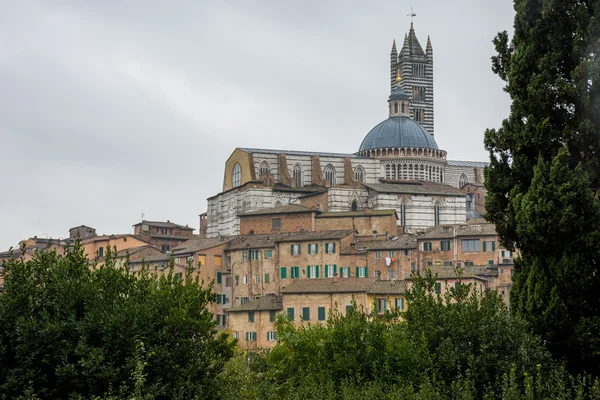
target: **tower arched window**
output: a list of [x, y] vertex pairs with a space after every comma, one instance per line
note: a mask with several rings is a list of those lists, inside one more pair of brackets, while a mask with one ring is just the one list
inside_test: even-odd
[[325, 167], [324, 172], [325, 178], [331, 187], [335, 186], [336, 183], [335, 178], [335, 171], [334, 167], [330, 164], [329, 164]]
[[406, 113], [406, 108], [405, 110], [406, 105], [407, 104], [403, 103], [401, 105], [401, 111], [402, 113]]
[[391, 178], [393, 179], [397, 179], [396, 170], [396, 166], [397, 165], [393, 164], [391, 166]]
[[302, 187], [302, 170], [300, 165], [298, 164], [296, 164], [293, 169], [293, 177], [296, 187]]
[[398, 113], [398, 104], [396, 101], [394, 104], [394, 113]]
[[233, 167], [232, 180], [232, 186], [235, 187], [240, 186], [241, 180], [241, 167], [239, 163], [235, 163]]
[[402, 202], [400, 206], [400, 216], [401, 224], [403, 227], [406, 226], [406, 203], [404, 202]]
[[460, 177], [459, 182], [459, 188], [463, 189], [462, 188], [469, 183], [468, 178], [466, 175], [466, 174], [463, 173]]
[[263, 175], [271, 173], [270, 172], [270, 167], [268, 162], [266, 161], [262, 161], [259, 167], [259, 175]]
[[390, 179], [390, 174], [391, 168], [389, 164], [385, 166], [386, 174], [386, 179]]
[[357, 166], [355, 169], [354, 173], [356, 181], [363, 183], [364, 183], [364, 176], [365, 174], [363, 169], [361, 166]]

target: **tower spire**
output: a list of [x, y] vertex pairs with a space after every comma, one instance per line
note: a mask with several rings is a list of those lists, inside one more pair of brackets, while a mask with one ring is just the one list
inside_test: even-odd
[[393, 54], [397, 54], [396, 43], [394, 38], [391, 52]]

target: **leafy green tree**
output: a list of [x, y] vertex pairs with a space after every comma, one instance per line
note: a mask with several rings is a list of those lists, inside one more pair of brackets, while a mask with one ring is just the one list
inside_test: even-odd
[[511, 310], [527, 319], [535, 331], [547, 342], [549, 349], [555, 356], [566, 359], [571, 371], [600, 374], [600, 269], [600, 99], [600, 0], [515, 0], [514, 36], [510, 41], [507, 32], [500, 32], [494, 40], [497, 53], [492, 59], [492, 70], [506, 82], [505, 90], [512, 97], [510, 116], [502, 122], [501, 128], [486, 130], [485, 145], [490, 154], [490, 165], [486, 172], [487, 201], [487, 218], [495, 223], [504, 244], [511, 249], [519, 248], [520, 256], [515, 262], [514, 284], [511, 293]]
[[29, 262], [18, 258], [4, 264], [4, 292], [0, 294], [0, 392], [11, 399], [31, 392], [40, 398], [96, 397], [112, 393], [128, 393], [151, 398], [216, 398], [218, 393], [218, 375], [226, 361], [233, 355], [233, 344], [223, 335], [217, 335], [212, 315], [205, 307], [216, 298], [209, 287], [203, 287], [190, 269], [183, 279], [171, 273], [160, 277], [145, 270], [134, 274], [125, 266], [120, 268], [111, 254], [107, 255], [105, 265], [91, 268], [79, 245], [75, 245], [63, 257], [51, 252], [40, 252]]

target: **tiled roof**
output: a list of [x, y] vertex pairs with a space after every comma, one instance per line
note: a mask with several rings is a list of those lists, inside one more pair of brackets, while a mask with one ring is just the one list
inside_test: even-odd
[[483, 168], [488, 166], [489, 164], [488, 162], [470, 161], [451, 160], [447, 160], [447, 164], [450, 166], [468, 167], [479, 168]]
[[375, 280], [367, 292], [373, 294], [405, 294], [407, 287], [407, 282], [404, 280]]
[[382, 210], [368, 210], [370, 211], [364, 210], [357, 211], [337, 212], [323, 212], [315, 216], [318, 218], [328, 218], [351, 217], [376, 216], [380, 216], [395, 215], [396, 211], [392, 209], [386, 209]]
[[[129, 253], [130, 256], [134, 256], [133, 255], [147, 249], [156, 248], [152, 245], [146, 245], [127, 249], [121, 250], [116, 253], [116, 257], [118, 258], [125, 257]], [[158, 249], [155, 250], [159, 251]]]
[[250, 153], [274, 154], [276, 155], [280, 154], [304, 156], [309, 156], [316, 155], [326, 157], [341, 157], [364, 158], [353, 154], [339, 153], [317, 152], [306, 151], [284, 150], [269, 149], [247, 148], [238, 148], [241, 150]]
[[306, 213], [315, 212], [315, 209], [295, 204], [291, 204], [278, 207], [267, 208], [255, 211], [238, 214], [238, 216], [251, 216], [264, 215], [277, 214], [300, 213]]
[[421, 238], [426, 239], [435, 239], [454, 238], [454, 231], [456, 231], [456, 236], [459, 237], [482, 236], [495, 236], [496, 234], [495, 225], [486, 222], [481, 224], [471, 224], [451, 225], [447, 225], [430, 228], [423, 234]]
[[219, 246], [228, 244], [230, 239], [223, 238], [198, 238], [189, 240], [171, 249], [174, 255], [179, 255], [185, 253], [193, 253], [207, 249]]
[[282, 298], [278, 296], [267, 294], [267, 295], [260, 297], [257, 299], [246, 304], [232, 307], [225, 311], [230, 312], [255, 311], [277, 311], [282, 310]]
[[396, 240], [376, 240], [355, 242], [354, 246], [349, 246], [342, 250], [341, 254], [345, 255], [357, 253], [363, 253], [367, 251], [378, 250], [404, 250], [415, 249], [417, 246], [417, 239], [416, 235], [404, 234], [399, 236], [398, 236]]
[[464, 265], [463, 270], [473, 275], [479, 276], [492, 277], [497, 277], [498, 275], [498, 268], [495, 266], [465, 266]]
[[152, 262], [163, 261], [170, 261], [171, 257], [171, 255], [167, 254], [157, 254], [155, 255], [149, 255], [135, 260], [131, 260], [131, 263]]
[[332, 278], [326, 278], [322, 279], [298, 279], [294, 280], [280, 291], [284, 294], [324, 293], [365, 293], [369, 289], [373, 282], [371, 279], [365, 278], [340, 278], [336, 279]]
[[458, 189], [451, 186], [439, 183], [420, 181], [412, 181], [414, 182], [398, 183], [386, 183], [364, 184], [370, 189], [380, 193], [416, 194], [442, 195], [457, 196], [465, 196], [466, 193]]
[[335, 230], [333, 231], [301, 232], [296, 232], [273, 234], [245, 235], [232, 238], [226, 250], [235, 250], [251, 248], [267, 248], [274, 247], [275, 243], [282, 242], [318, 241], [323, 240], [333, 240], [340, 239], [352, 234], [352, 230]]
[[459, 276], [464, 279], [477, 279], [484, 280], [484, 279], [462, 268], [457, 269], [454, 267], [445, 267], [433, 266], [426, 268], [431, 271], [434, 276], [437, 276], [437, 279], [458, 279]]
[[162, 221], [152, 221], [144, 220], [141, 222], [133, 225], [134, 227], [143, 224], [154, 227], [155, 227], [178, 228], [186, 230], [196, 230], [193, 228], [173, 223], [169, 221], [166, 222]]

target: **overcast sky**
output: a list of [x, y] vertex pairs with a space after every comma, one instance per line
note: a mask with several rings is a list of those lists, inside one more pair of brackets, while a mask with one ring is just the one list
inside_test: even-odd
[[[354, 153], [369, 130], [386, 117], [389, 91], [389, 55], [393, 38], [401, 43], [410, 26], [410, 1], [200, 0], [159, 2], [147, 0], [58, 1], [0, 0], [0, 252], [31, 236], [66, 237], [70, 227], [83, 224], [96, 228], [99, 233], [129, 233], [144, 213], [145, 219], [168, 220], [198, 228], [198, 214], [206, 210], [206, 198], [221, 191], [224, 162], [236, 146]], [[440, 148], [447, 150], [449, 159], [487, 161], [483, 145], [484, 129], [499, 126], [509, 109], [509, 97], [502, 91], [503, 83], [491, 71], [492, 39], [499, 30], [512, 30], [513, 13], [511, 0], [414, 0], [416, 34], [424, 48], [429, 34], [434, 48], [435, 138]]]

